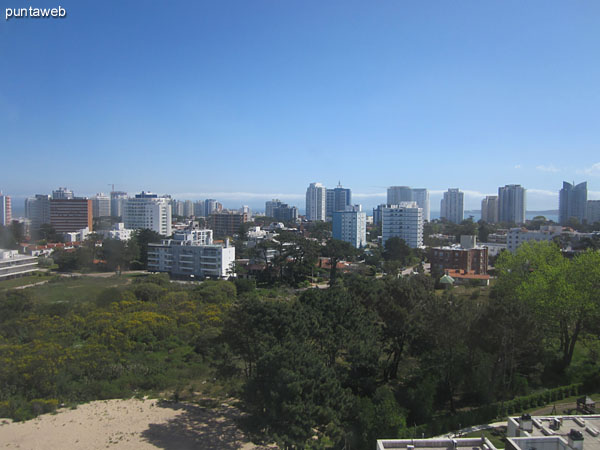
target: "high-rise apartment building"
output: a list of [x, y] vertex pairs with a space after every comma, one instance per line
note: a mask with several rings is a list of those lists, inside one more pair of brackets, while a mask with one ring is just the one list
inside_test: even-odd
[[74, 197], [73, 191], [70, 190], [65, 187], [60, 187], [56, 190], [52, 191], [52, 199], [58, 200], [73, 199]]
[[521, 224], [525, 222], [526, 202], [526, 191], [522, 186], [513, 184], [498, 188], [498, 222]]
[[194, 202], [194, 216], [197, 217], [204, 217], [204, 212], [205, 214], [204, 207], [204, 201], [200, 200]]
[[92, 214], [94, 218], [101, 217], [107, 217], [111, 216], [111, 199], [109, 196], [102, 193], [97, 193], [92, 199]]
[[599, 222], [600, 222], [600, 200], [587, 200], [586, 216], [586, 220], [589, 224], [593, 224]]
[[413, 201], [413, 196], [412, 189], [407, 186], [392, 186], [387, 189], [387, 204], [394, 205], [399, 204], [403, 202], [409, 202]]
[[123, 205], [128, 197], [126, 192], [118, 191], [112, 191], [110, 195], [111, 199], [110, 208], [111, 206], [111, 217], [122, 217], [123, 213]]
[[170, 201], [172, 213], [173, 216], [184, 216], [184, 204], [181, 200], [171, 199]]
[[172, 212], [168, 197], [159, 197], [159, 195], [148, 192], [142, 192], [134, 197], [126, 200], [123, 206], [123, 222], [126, 229], [149, 229], [165, 236], [170, 236], [172, 232]]
[[285, 222], [295, 222], [298, 218], [298, 209], [294, 206], [290, 206], [284, 203], [280, 203], [279, 206], [272, 208], [271, 212], [272, 216], [268, 216], [274, 218], [278, 221]]
[[412, 190], [412, 201], [415, 201], [419, 207], [423, 210], [423, 220], [429, 222], [430, 220], [430, 206], [429, 191], [425, 188], [416, 188]]
[[241, 225], [246, 222], [248, 222], [248, 214], [229, 211], [223, 211], [221, 212], [216, 212], [210, 215], [207, 220], [207, 225], [213, 232], [215, 237], [231, 237], [235, 234], [240, 233]]
[[332, 238], [348, 242], [356, 248], [361, 248], [366, 246], [366, 213], [362, 211], [360, 205], [356, 205], [354, 206], [348, 206], [345, 211], [334, 211], [332, 218]]
[[343, 188], [339, 182], [337, 187], [333, 189], [326, 189], [326, 218], [332, 218], [333, 212], [341, 211], [345, 211], [346, 207], [351, 205], [351, 189]]
[[267, 201], [265, 204], [265, 213], [266, 217], [275, 217], [274, 214], [274, 209], [282, 205], [282, 202], [278, 199], [272, 199], [271, 201]]
[[218, 205], [219, 203], [214, 199], [206, 199], [204, 202], [204, 216], [207, 217], [216, 212], [220, 212], [218, 210]]
[[326, 188], [320, 183], [311, 183], [307, 189], [306, 196], [306, 219], [312, 221], [322, 221], [326, 220], [326, 198], [327, 200]]
[[183, 211], [183, 215], [186, 217], [190, 217], [194, 215], [194, 206], [192, 201], [190, 200], [185, 200], [184, 202]]
[[12, 216], [12, 211], [11, 200], [10, 196], [5, 195], [4, 196], [0, 190], [0, 225], [7, 226], [11, 224]]
[[414, 202], [402, 202], [398, 204], [387, 205], [381, 208], [382, 218], [382, 242], [384, 246], [388, 239], [394, 237], [398, 237], [404, 240], [410, 248], [417, 248], [423, 246], [423, 224], [422, 209]]
[[92, 200], [85, 198], [52, 198], [50, 201], [50, 223], [57, 233], [70, 233], [79, 231], [86, 228], [91, 232], [93, 228], [93, 221]]
[[451, 188], [443, 194], [440, 207], [440, 217], [454, 223], [461, 223], [464, 219], [464, 193], [457, 188]]
[[559, 192], [559, 223], [566, 226], [571, 218], [575, 218], [582, 224], [586, 217], [587, 201], [587, 182], [583, 182], [577, 185], [569, 183], [565, 181], [562, 188]]
[[498, 196], [487, 196], [482, 200], [481, 207], [481, 220], [488, 223], [498, 223]]
[[33, 197], [27, 198], [25, 201], [25, 215], [31, 222], [31, 231], [35, 232], [40, 229], [41, 225], [50, 223], [50, 196], [48, 195], [38, 194]]

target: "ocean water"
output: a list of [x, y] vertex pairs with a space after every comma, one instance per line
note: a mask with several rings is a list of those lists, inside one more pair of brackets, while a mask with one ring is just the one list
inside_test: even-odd
[[[547, 219], [558, 223], [558, 212], [540, 211], [526, 211], [526, 220], [531, 220], [537, 216], [543, 216]], [[481, 219], [481, 211], [464, 211], [464, 218], [467, 219], [472, 216], [475, 223]], [[431, 219], [439, 219], [440, 215], [440, 211], [431, 211]]]

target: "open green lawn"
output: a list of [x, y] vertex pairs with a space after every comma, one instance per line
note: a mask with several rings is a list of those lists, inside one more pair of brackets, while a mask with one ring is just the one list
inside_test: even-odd
[[121, 276], [112, 276], [104, 278], [81, 276], [70, 278], [64, 277], [46, 284], [29, 288], [34, 292], [36, 297], [43, 303], [74, 302], [88, 301], [92, 301], [96, 299], [99, 293], [108, 288], [115, 287], [123, 287], [129, 283], [131, 277]]
[[35, 272], [31, 275], [13, 279], [0, 281], [0, 290], [8, 289], [12, 289], [18, 287], [29, 285], [43, 281], [51, 279], [54, 275], [41, 272]]

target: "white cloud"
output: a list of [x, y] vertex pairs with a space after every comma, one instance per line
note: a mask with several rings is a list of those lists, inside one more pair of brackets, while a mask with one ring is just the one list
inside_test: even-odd
[[523, 167], [519, 164], [518, 164], [513, 167], [516, 169], [520, 169]]
[[600, 200], [600, 191], [588, 191], [588, 199], [591, 200]]
[[555, 173], [560, 171], [560, 170], [552, 165], [538, 165], [537, 167], [536, 165], [536, 170], [544, 172], [548, 172]]
[[249, 200], [272, 199], [276, 198], [282, 200], [295, 200], [304, 199], [306, 195], [298, 194], [272, 193], [237, 192], [185, 192], [183, 193], [177, 193], [171, 194], [173, 198], [180, 199], [202, 199], [211, 198], [228, 200], [249, 199]]
[[558, 192], [557, 191], [553, 191], [538, 189], [526, 189], [527, 193], [528, 194], [532, 194], [540, 196], [552, 197], [556, 197], [558, 196]]
[[383, 192], [384, 193], [379, 192], [381, 193], [352, 193], [352, 197], [355, 198], [385, 198], [387, 197], [387, 193]]
[[594, 164], [587, 168], [580, 170], [577, 171], [578, 174], [583, 174], [595, 176], [600, 176], [600, 162]]

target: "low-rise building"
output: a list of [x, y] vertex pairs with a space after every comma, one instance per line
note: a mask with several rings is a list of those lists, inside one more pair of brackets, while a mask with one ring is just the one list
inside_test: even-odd
[[511, 252], [515, 252], [520, 245], [525, 242], [534, 241], [538, 242], [545, 241], [551, 241], [562, 234], [563, 230], [562, 226], [552, 226], [549, 225], [545, 226], [541, 226], [539, 230], [529, 230], [525, 228], [511, 228], [507, 234], [507, 249]]
[[128, 241], [132, 236], [135, 230], [125, 228], [125, 224], [121, 222], [114, 224], [112, 228], [108, 230], [101, 230], [96, 232], [104, 238], [107, 239], [113, 239], [123, 241]]
[[[434, 247], [430, 249], [429, 258], [432, 269], [436, 269], [444, 271], [449, 270], [456, 270], [463, 274], [486, 275], [488, 264], [488, 248], [476, 244], [476, 236], [461, 236], [461, 244], [441, 247]], [[451, 274], [452, 278], [455, 275]]]
[[205, 230], [187, 230], [174, 233], [173, 238], [164, 240], [159, 244], [149, 244], [148, 251], [148, 270], [156, 272], [166, 272], [175, 277], [184, 278], [228, 278], [234, 275], [235, 247], [229, 245], [228, 239], [224, 246], [219, 244], [213, 244], [212, 230]]
[[19, 254], [18, 250], [10, 250], [0, 249], [0, 280], [14, 278], [26, 275], [37, 270], [37, 258], [32, 256]]
[[89, 227], [88, 229], [87, 227], [80, 230], [72, 232], [64, 233], [62, 235], [65, 243], [66, 242], [83, 242], [87, 238], [90, 233]]

